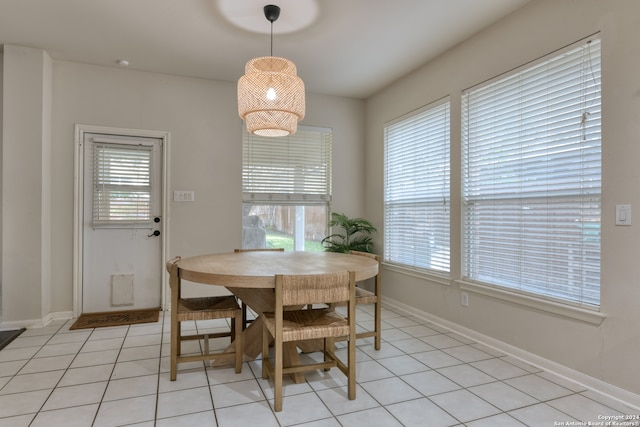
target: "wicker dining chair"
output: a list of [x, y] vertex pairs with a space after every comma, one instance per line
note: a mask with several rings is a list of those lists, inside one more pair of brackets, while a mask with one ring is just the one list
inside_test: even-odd
[[[359, 282], [356, 285], [356, 305], [374, 304], [374, 330], [370, 331], [360, 332], [356, 334], [357, 339], [374, 337], [374, 345], [376, 350], [380, 350], [381, 344], [381, 291], [380, 268], [380, 264], [381, 260], [380, 256], [375, 254], [351, 250], [349, 254], [368, 257], [377, 261], [378, 263], [378, 273], [374, 279], [374, 288], [372, 292], [360, 286]], [[339, 303], [337, 304], [331, 304], [332, 307], [343, 305], [345, 303]]]
[[[356, 355], [355, 338], [356, 329], [355, 318], [355, 271], [312, 275], [275, 275], [275, 312], [263, 312], [263, 330], [262, 373], [263, 379], [273, 378], [274, 384], [274, 411], [282, 411], [282, 381], [285, 374], [337, 367], [348, 377], [348, 398], [353, 401], [356, 396], [355, 359]], [[310, 339], [324, 339], [323, 351], [324, 357], [323, 362], [283, 367], [283, 343]], [[334, 303], [346, 301], [348, 309], [346, 319], [330, 307], [293, 310], [284, 310], [284, 306], [292, 306]], [[335, 337], [347, 337], [348, 341], [346, 364], [335, 355]], [[273, 363], [269, 355], [269, 345], [272, 336], [274, 343], [274, 356]]]
[[364, 256], [376, 260], [378, 263], [378, 273], [374, 279], [374, 288], [372, 292], [359, 286], [356, 287], [356, 305], [374, 304], [374, 330], [372, 331], [363, 332], [356, 334], [358, 339], [363, 338], [374, 337], [375, 350], [379, 350], [381, 346], [381, 288], [380, 269], [381, 257], [376, 254], [357, 251], [351, 251], [348, 253], [353, 255]]
[[[167, 262], [166, 266], [170, 276], [171, 300], [170, 381], [175, 381], [177, 377], [177, 363], [214, 360], [219, 361], [229, 361], [234, 364], [236, 373], [241, 373], [242, 367], [242, 342], [241, 337], [242, 327], [241, 323], [242, 311], [234, 295], [188, 298], [181, 298], [181, 281], [179, 274], [178, 261], [182, 258], [176, 257]], [[225, 332], [183, 335], [181, 328], [181, 321], [195, 321], [216, 319], [227, 318], [231, 319], [229, 332]], [[234, 352], [216, 353], [210, 353], [209, 346], [209, 338], [230, 337], [234, 347]], [[201, 354], [187, 355], [181, 355], [181, 343], [188, 340], [204, 340], [204, 350]]]
[[[282, 252], [286, 249], [282, 248], [253, 248], [251, 249], [234, 249], [234, 252], [238, 253], [241, 252], [250, 252], [271, 251], [275, 251]], [[243, 301], [241, 305], [242, 311], [242, 329], [244, 330], [254, 319], [248, 319], [247, 312], [247, 306]]]

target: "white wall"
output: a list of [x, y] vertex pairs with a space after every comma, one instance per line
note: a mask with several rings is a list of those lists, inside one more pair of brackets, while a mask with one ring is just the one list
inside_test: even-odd
[[[2, 145], [3, 137], [3, 126], [2, 124], [3, 120], [0, 120], [0, 224], [2, 224], [3, 199], [2, 194], [2, 184], [3, 180], [2, 167], [3, 162], [2, 159], [2, 154], [3, 150], [1, 149]], [[3, 316], [2, 313], [2, 276], [0, 273], [0, 324], [2, 321]], [[0, 54], [0, 82], [3, 82], [4, 78], [3, 76], [4, 64], [4, 56]], [[2, 244], [0, 244], [0, 271], [2, 271], [2, 261], [3, 257], [2, 252]], [[0, 102], [0, 117], [3, 117], [3, 108], [4, 102]], [[0, 99], [3, 99], [3, 84], [0, 83]], [[2, 242], [2, 228], [0, 225], [0, 242]]]
[[[33, 170], [35, 166], [5, 150], [5, 173], [8, 165], [18, 170], [28, 168], [50, 186], [51, 207], [50, 214], [34, 201], [25, 200], [24, 210], [43, 216], [42, 220], [51, 223], [50, 251], [45, 255], [51, 260], [50, 293], [44, 295], [47, 300], [34, 302], [20, 297], [33, 274], [39, 281], [43, 270], [36, 267], [28, 274], [12, 276], [10, 283], [4, 278], [3, 288], [4, 302], [3, 322], [16, 326], [41, 316], [38, 308], [46, 307], [47, 314], [72, 312], [74, 141], [75, 124], [166, 131], [170, 132], [169, 175], [169, 190], [193, 190], [197, 201], [193, 203], [169, 203], [167, 256], [185, 256], [231, 250], [241, 245], [241, 139], [242, 123], [237, 113], [236, 83], [187, 78], [59, 61], [54, 61], [51, 76], [51, 128], [50, 132], [51, 150], [40, 157], [50, 162], [50, 169]], [[364, 142], [364, 101], [345, 98], [324, 96], [307, 93], [307, 118], [301, 123], [333, 128], [335, 169], [334, 174], [334, 209], [357, 215], [363, 215], [364, 197], [361, 191], [364, 175], [362, 153]], [[6, 215], [3, 224], [5, 258], [12, 253], [24, 255], [33, 244], [46, 243], [37, 232], [23, 241], [17, 233], [8, 243], [6, 231], [15, 228], [15, 217]], [[29, 194], [30, 187], [18, 180], [12, 180], [11, 194]], [[14, 60], [4, 54], [5, 67]], [[3, 173], [5, 192], [7, 175]], [[36, 283], [34, 289], [42, 291]], [[239, 64], [239, 74], [244, 70]], [[43, 56], [47, 53], [36, 49]]]
[[50, 128], [51, 94], [51, 59], [47, 53], [39, 49], [27, 48], [5, 45], [3, 62], [2, 195], [2, 218], [3, 222], [2, 239], [2, 318], [5, 320], [23, 316], [27, 319], [39, 319], [49, 314], [51, 305], [51, 271], [50, 181], [49, 177], [51, 144]]
[[[457, 284], [443, 285], [431, 280], [384, 268], [383, 287], [385, 296], [580, 372], [636, 394], [640, 394], [640, 371], [637, 367], [640, 346], [640, 190], [640, 93], [640, 2], [633, 0], [538, 0], [475, 36], [367, 100], [366, 115], [366, 212], [382, 228], [383, 128], [385, 122], [445, 96], [451, 96], [452, 137], [452, 279], [460, 279], [460, 222], [460, 98], [462, 90], [540, 57], [597, 32], [601, 32], [603, 55], [603, 173], [601, 310], [607, 317], [601, 325], [594, 325], [479, 294], [471, 293], [469, 308], [460, 306], [460, 290]], [[630, 227], [615, 227], [614, 214], [616, 204], [631, 204], [636, 210], [635, 224]]]

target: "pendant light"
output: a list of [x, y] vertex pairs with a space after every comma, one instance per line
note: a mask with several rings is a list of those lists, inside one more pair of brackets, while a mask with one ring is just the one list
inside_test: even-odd
[[298, 77], [295, 64], [288, 59], [273, 56], [273, 22], [279, 18], [280, 8], [274, 5], [266, 5], [264, 9], [265, 18], [271, 23], [271, 56], [254, 58], [248, 61], [245, 68], [245, 74], [238, 80], [238, 109], [240, 117], [245, 121], [247, 131], [256, 135], [272, 137], [285, 136], [294, 134], [297, 129], [297, 122], [303, 119], [305, 114], [305, 90], [303, 81]]

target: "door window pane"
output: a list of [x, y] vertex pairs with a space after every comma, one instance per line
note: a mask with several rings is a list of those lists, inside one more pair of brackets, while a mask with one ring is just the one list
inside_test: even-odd
[[93, 225], [97, 227], [113, 225], [149, 223], [151, 219], [151, 185], [152, 147], [94, 143], [93, 182]]

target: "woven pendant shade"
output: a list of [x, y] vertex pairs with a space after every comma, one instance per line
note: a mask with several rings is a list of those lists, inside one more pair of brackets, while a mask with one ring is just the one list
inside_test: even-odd
[[244, 75], [238, 80], [238, 109], [240, 117], [245, 120], [246, 126], [248, 132], [262, 136], [274, 137], [291, 135], [296, 132], [298, 120], [303, 120], [305, 113], [305, 90], [303, 81], [298, 77], [295, 64], [289, 60], [284, 58], [271, 56], [255, 58], [247, 62]]

